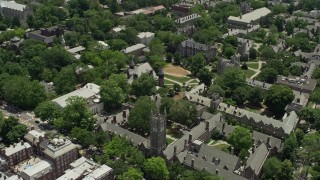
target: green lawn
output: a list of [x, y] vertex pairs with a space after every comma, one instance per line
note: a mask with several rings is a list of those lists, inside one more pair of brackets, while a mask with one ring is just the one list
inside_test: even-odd
[[243, 71], [245, 74], [247, 78], [249, 78], [255, 74], [255, 71], [249, 69], [247, 70], [243, 70]]
[[171, 85], [175, 84], [175, 83], [169, 80], [165, 79], [164, 80], [164, 84], [166, 85], [170, 84]]
[[171, 79], [172, 80], [177, 81], [181, 83], [184, 83], [190, 80], [192, 78], [188, 77], [178, 77], [165, 74], [165, 78]]
[[248, 67], [249, 67], [253, 69], [258, 69], [259, 67], [259, 63], [257, 62], [249, 62], [247, 63]]
[[174, 142], [174, 140], [170, 138], [166, 137], [166, 141], [167, 145], [172, 144], [170, 143]]
[[212, 146], [218, 149], [227, 153], [229, 153], [229, 149], [230, 145], [224, 144], [217, 144], [219, 145], [214, 145]]

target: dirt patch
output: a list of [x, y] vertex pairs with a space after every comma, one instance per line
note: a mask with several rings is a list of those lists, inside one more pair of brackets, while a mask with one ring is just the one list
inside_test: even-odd
[[172, 64], [167, 64], [164, 68], [164, 73], [167, 74], [174, 76], [181, 77], [191, 74], [190, 72], [179, 66], [176, 66]]
[[178, 100], [184, 98], [185, 96], [185, 95], [183, 92], [179, 92], [179, 94], [174, 96], [173, 98], [174, 100]]

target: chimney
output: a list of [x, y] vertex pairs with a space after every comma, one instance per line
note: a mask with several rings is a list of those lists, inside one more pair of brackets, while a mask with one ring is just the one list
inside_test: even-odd
[[263, 88], [265, 88], [265, 82], [263, 82]]
[[126, 115], [126, 110], [123, 110], [123, 114], [122, 112], [123, 118], [124, 118], [128, 117]]
[[234, 155], [234, 148], [235, 147], [231, 146], [231, 154]]
[[194, 166], [194, 159], [192, 159], [191, 164], [192, 169]]
[[178, 154], [177, 153], [177, 146], [174, 146], [174, 155]]
[[252, 153], [256, 152], [255, 151], [256, 146], [257, 145], [253, 144], [252, 149]]
[[21, 145], [25, 145], [24, 144], [23, 140], [20, 141]]
[[158, 96], [156, 94], [155, 96], [155, 101], [159, 100], [158, 99]]
[[220, 122], [224, 121], [223, 120], [222, 115], [220, 115]]
[[270, 144], [270, 136], [268, 136], [267, 141], [267, 146], [271, 145]]
[[105, 117], [103, 121], [106, 122], [107, 121], [107, 117], [106, 119]]
[[209, 131], [209, 123], [210, 122], [206, 121], [206, 131]]
[[193, 141], [192, 140], [192, 134], [189, 134], [189, 142]]
[[187, 146], [187, 139], [185, 139], [185, 144], [184, 142], [185, 145], [185, 149]]
[[34, 130], [34, 126], [33, 127], [32, 125], [31, 130]]
[[113, 120], [112, 121], [114, 125], [117, 121], [116, 120], [116, 115], [113, 115]]
[[225, 124], [225, 121], [222, 125], [222, 132], [224, 132], [226, 122]]
[[218, 175], [219, 174], [219, 170], [217, 168], [216, 170], [216, 174]]

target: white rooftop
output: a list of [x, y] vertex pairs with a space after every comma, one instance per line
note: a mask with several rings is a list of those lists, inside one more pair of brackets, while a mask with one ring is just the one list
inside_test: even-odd
[[91, 180], [102, 179], [100, 178], [108, 174], [112, 171], [112, 170], [113, 169], [108, 166], [104, 164], [105, 165], [103, 165], [96, 169], [92, 172], [83, 178], [83, 180]]
[[23, 171], [21, 172], [21, 176], [25, 179], [35, 179], [43, 174], [45, 174], [52, 170], [52, 164], [48, 161], [43, 160], [37, 163], [32, 166], [28, 167]]
[[141, 32], [137, 35], [140, 39], [145, 38], [153, 37], [155, 34], [156, 33], [149, 32]]
[[24, 138], [30, 142], [37, 141], [38, 141], [40, 137], [44, 137], [45, 133], [44, 132], [40, 132], [35, 130], [32, 130], [28, 132], [24, 137]]
[[15, 153], [20, 151], [31, 147], [31, 145], [29, 143], [25, 142], [18, 142], [20, 143], [16, 143], [15, 145], [10, 145], [9, 147], [5, 148], [5, 155], [7, 156], [11, 156], [12, 154], [16, 154]]
[[85, 50], [86, 49], [82, 46], [79, 46], [72, 48], [68, 50], [67, 51], [73, 54], [75, 54], [81, 51]]
[[69, 152], [74, 149], [78, 148], [78, 145], [74, 144], [69, 140], [65, 139], [53, 139], [48, 145], [48, 146], [44, 151], [44, 153], [53, 158], [56, 158], [68, 152]]
[[140, 44], [136, 44], [132, 46], [128, 47], [122, 51], [125, 53], [130, 53], [140, 49], [142, 49], [146, 47], [144, 44], [138, 43]]
[[70, 166], [71, 168], [65, 171], [65, 174], [57, 179], [58, 180], [64, 180], [77, 179], [82, 176], [88, 176], [92, 174], [93, 174], [92, 177], [101, 177], [105, 174], [111, 170], [111, 168], [107, 169], [103, 166], [100, 167], [100, 165], [84, 157], [82, 157], [70, 164]]
[[262, 8], [260, 8], [248, 13], [243, 15], [239, 17], [231, 16], [229, 16], [228, 20], [241, 22], [246, 23], [251, 23], [251, 21], [255, 21], [271, 13], [271, 12], [268, 8], [264, 7]]
[[71, 97], [76, 96], [82, 97], [86, 99], [87, 99], [93, 96], [98, 94], [100, 91], [100, 86], [97, 85], [92, 83], [88, 83], [83, 87], [74, 91], [59, 97], [51, 101], [55, 102], [63, 108], [67, 106], [67, 99]]
[[25, 9], [26, 5], [16, 3], [15, 1], [1, 1], [0, 3], [0, 7], [3, 8], [16, 9], [14, 10], [23, 11]]

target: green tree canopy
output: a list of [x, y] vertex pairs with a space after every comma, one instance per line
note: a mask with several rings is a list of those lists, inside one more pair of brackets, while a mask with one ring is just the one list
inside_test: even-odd
[[143, 173], [138, 170], [134, 168], [129, 168], [128, 171], [122, 174], [119, 179], [122, 180], [139, 180], [143, 179]]
[[17, 106], [24, 109], [30, 109], [35, 107], [41, 102], [45, 100], [46, 100], [46, 93], [44, 87], [40, 83], [36, 81], [32, 81], [28, 78], [24, 76], [10, 76], [10, 78], [6, 78], [3, 82], [2, 90], [3, 94], [2, 95], [7, 102]]
[[146, 73], [145, 73], [133, 81], [132, 86], [132, 93], [137, 96], [144, 96], [151, 95], [152, 93], [152, 91], [155, 86], [155, 81], [153, 76]]
[[235, 149], [239, 151], [241, 150], [245, 150], [247, 151], [252, 146], [251, 141], [252, 143], [252, 133], [247, 129], [243, 127], [239, 126], [237, 126], [234, 131], [230, 134], [228, 138], [228, 142], [233, 145]]
[[135, 106], [130, 112], [130, 114], [128, 120], [128, 125], [133, 128], [137, 129], [141, 134], [148, 133], [150, 130], [150, 125], [151, 111], [156, 112], [157, 110], [157, 108], [155, 102], [151, 100], [152, 99], [148, 96], [140, 96], [135, 104]]
[[7, 145], [9, 145], [13, 143], [19, 142], [20, 138], [21, 140], [27, 132], [28, 131], [26, 126], [22, 124], [20, 124], [18, 119], [12, 116], [11, 116], [7, 119], [4, 120], [1, 111], [0, 114], [0, 137], [2, 137], [2, 142]]
[[225, 96], [225, 92], [221, 87], [221, 86], [215, 84], [211, 85], [208, 89], [207, 94], [208, 97], [212, 97], [213, 94], [218, 93], [219, 95], [219, 96], [223, 97]]
[[293, 101], [294, 97], [292, 90], [289, 87], [281, 85], [273, 85], [268, 91], [265, 98], [265, 105], [278, 116], [282, 114], [286, 106]]
[[179, 101], [175, 101], [171, 106], [169, 111], [168, 118], [169, 119], [175, 122], [180, 123], [184, 125], [186, 125], [190, 127], [194, 124], [195, 120], [196, 120], [197, 114], [196, 106], [190, 102], [186, 100], [177, 100]]
[[47, 120], [52, 121], [61, 116], [62, 112], [61, 106], [60, 108], [59, 105], [54, 102], [50, 101], [46, 101], [41, 103], [35, 108], [35, 110], [34, 111], [36, 116], [40, 118], [42, 121]]
[[158, 180], [169, 179], [169, 172], [164, 159], [160, 157], [153, 157], [149, 159], [148, 158], [144, 165], [144, 169], [145, 175], [147, 178], [154, 180]]
[[227, 94], [232, 94], [233, 91], [237, 88], [245, 85], [245, 75], [241, 69], [237, 68], [227, 68], [221, 77], [218, 77], [216, 80], [217, 84], [221, 86], [225, 91], [226, 89]]
[[254, 104], [258, 104], [262, 103], [262, 102], [264, 98], [264, 93], [265, 93], [263, 89], [260, 87], [254, 87], [249, 89], [247, 98], [250, 103]]

